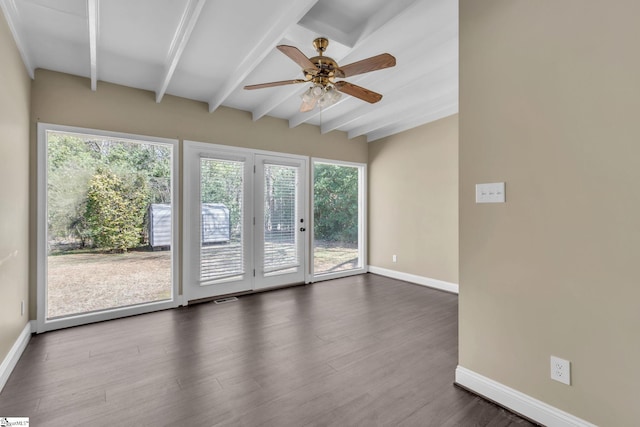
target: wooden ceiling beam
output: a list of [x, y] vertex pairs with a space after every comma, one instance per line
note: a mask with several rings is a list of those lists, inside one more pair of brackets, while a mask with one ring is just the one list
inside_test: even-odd
[[[404, 75], [404, 80], [393, 80], [381, 94], [388, 91], [389, 95], [380, 102], [377, 109], [388, 108], [392, 103], [404, 102], [404, 96], [410, 100], [415, 93], [416, 87], [431, 83], [436, 88], [442, 83], [447, 81], [453, 75], [457, 75], [458, 67], [456, 52], [450, 48], [450, 44], [457, 44], [457, 36], [438, 46], [440, 54], [435, 57], [439, 59], [432, 61], [426, 69], [419, 66], [419, 59], [414, 63], [405, 65], [407, 70]], [[360, 118], [369, 111], [375, 110], [370, 105], [362, 105], [349, 112], [322, 124], [320, 132], [324, 134], [349, 124]], [[375, 85], [379, 79], [366, 81]], [[428, 100], [423, 97], [424, 101]]]
[[97, 46], [99, 34], [99, 0], [87, 0], [88, 25], [89, 35], [90, 76], [91, 84], [91, 91], [97, 91], [97, 76], [98, 72], [97, 67]]
[[457, 101], [450, 105], [442, 107], [436, 111], [424, 112], [418, 112], [413, 116], [405, 118], [390, 125], [367, 134], [367, 142], [370, 142], [408, 130], [458, 113], [458, 104]]
[[402, 99], [398, 99], [395, 103], [384, 107], [373, 114], [366, 116], [366, 120], [358, 126], [352, 128], [347, 132], [350, 139], [363, 135], [368, 135], [374, 132], [415, 116], [421, 117], [439, 111], [444, 104], [447, 108], [453, 105], [457, 105], [458, 93], [457, 89], [455, 89], [432, 94], [432, 95], [423, 99], [414, 98], [411, 102], [407, 102]]
[[296, 2], [284, 12], [270, 29], [252, 49], [244, 55], [244, 59], [238, 66], [228, 79], [224, 82], [212, 97], [209, 102], [209, 111], [213, 113], [229, 96], [229, 95], [241, 85], [249, 74], [255, 69], [283, 38], [288, 28], [295, 24], [316, 4], [318, 0], [301, 0]]
[[14, 39], [26, 70], [31, 79], [34, 79], [34, 74], [35, 68], [30, 58], [23, 32], [21, 18], [15, 3], [15, 0], [0, 0], [0, 9], [2, 9], [4, 15]]
[[206, 0], [189, 0], [186, 6], [180, 22], [175, 33], [171, 43], [165, 65], [164, 73], [160, 84], [156, 92], [156, 102], [160, 103], [167, 90], [182, 55], [190, 39], [193, 30], [200, 16]]

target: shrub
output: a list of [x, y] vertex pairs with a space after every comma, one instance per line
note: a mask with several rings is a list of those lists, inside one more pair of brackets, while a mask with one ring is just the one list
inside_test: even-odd
[[85, 216], [94, 245], [101, 249], [125, 251], [129, 248], [140, 246], [140, 239], [143, 229], [144, 218], [149, 198], [149, 193], [146, 181], [141, 174], [127, 174], [119, 175], [107, 168], [99, 168], [89, 183]]

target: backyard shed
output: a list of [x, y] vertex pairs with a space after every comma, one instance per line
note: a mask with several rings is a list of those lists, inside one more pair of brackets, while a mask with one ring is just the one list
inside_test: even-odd
[[224, 204], [208, 203], [202, 203], [201, 223], [202, 241], [203, 244], [212, 243], [226, 243], [230, 241], [230, 214], [229, 210]]
[[[202, 241], [203, 244], [216, 243], [225, 243], [230, 241], [230, 219], [229, 210], [224, 204], [208, 203], [202, 203], [201, 219]], [[171, 245], [171, 204], [151, 204], [149, 208], [149, 244], [154, 248], [162, 247]]]

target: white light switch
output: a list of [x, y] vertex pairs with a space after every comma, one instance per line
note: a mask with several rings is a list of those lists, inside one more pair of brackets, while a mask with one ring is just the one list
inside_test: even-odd
[[498, 183], [494, 183], [476, 184], [476, 203], [505, 203], [505, 182], [500, 182]]

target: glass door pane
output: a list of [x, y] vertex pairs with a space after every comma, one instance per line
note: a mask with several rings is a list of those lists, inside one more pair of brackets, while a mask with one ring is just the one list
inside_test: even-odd
[[256, 200], [257, 213], [256, 230], [257, 246], [256, 259], [261, 260], [261, 264], [256, 267], [256, 288], [294, 283], [304, 281], [304, 246], [306, 226], [303, 205], [304, 186], [301, 181], [304, 173], [304, 162], [288, 160], [265, 156], [256, 156], [256, 188], [259, 188]]
[[296, 203], [297, 167], [268, 164], [264, 166], [264, 226], [262, 230], [264, 240], [263, 255], [264, 275], [271, 275], [295, 272], [300, 268], [300, 262], [297, 250], [297, 232], [296, 228], [297, 222]]
[[253, 282], [252, 221], [252, 186], [253, 164], [251, 155], [221, 149], [208, 144], [186, 141], [184, 147], [184, 225], [183, 292], [187, 301], [191, 301], [250, 290]]
[[200, 280], [201, 284], [224, 280], [231, 280], [241, 278], [245, 273], [244, 250], [243, 240], [244, 230], [243, 200], [244, 196], [244, 162], [220, 159], [200, 158], [200, 209], [201, 213], [200, 228]]
[[313, 173], [313, 205], [314, 209], [313, 226], [313, 267], [314, 275], [325, 275], [362, 269], [363, 265], [364, 214], [363, 210], [364, 186], [364, 166], [315, 161]]
[[[46, 257], [42, 289], [43, 313], [38, 315], [42, 323], [53, 322], [61, 327], [104, 319], [82, 317], [91, 314], [120, 310], [120, 315], [133, 314], [120, 309], [173, 301], [172, 243], [173, 239], [172, 192], [173, 144], [95, 134], [86, 134], [48, 129], [43, 135], [43, 175], [47, 183], [40, 184], [44, 197], [42, 209], [45, 214], [42, 241]], [[62, 322], [73, 317], [77, 320]]]

